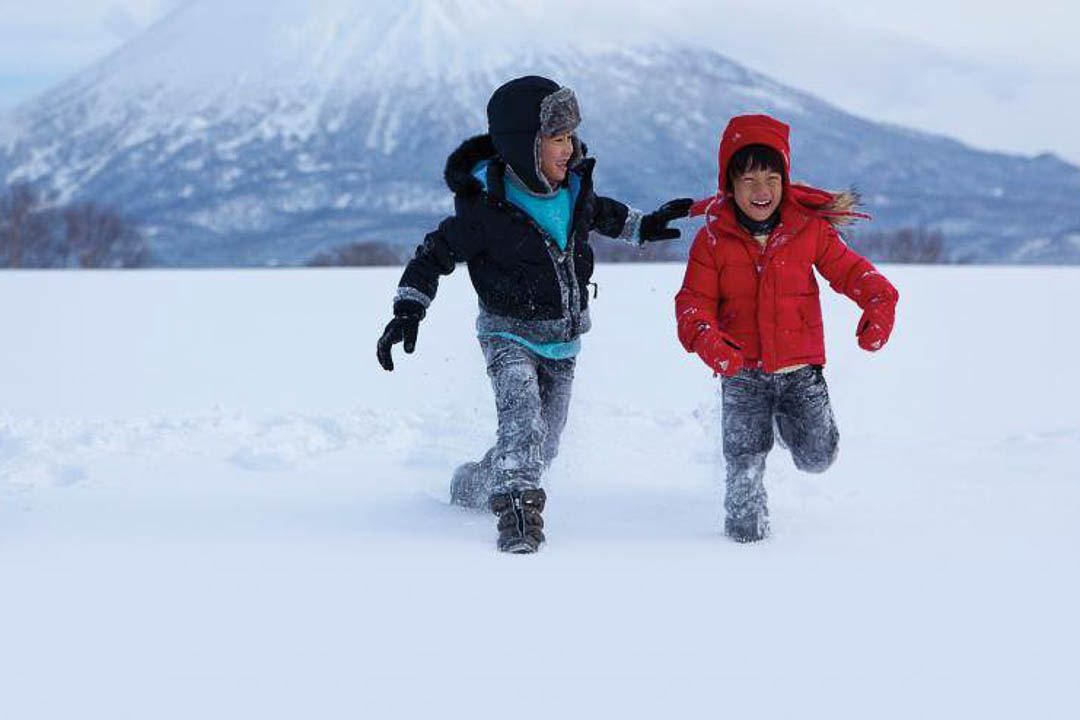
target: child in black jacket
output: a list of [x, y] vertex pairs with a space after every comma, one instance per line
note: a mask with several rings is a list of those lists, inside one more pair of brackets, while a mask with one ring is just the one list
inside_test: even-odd
[[590, 230], [636, 244], [679, 237], [679, 231], [666, 226], [671, 220], [687, 216], [691, 200], [676, 200], [647, 215], [594, 192], [592, 183], [593, 159], [586, 159], [584, 146], [574, 133], [581, 119], [574, 92], [545, 78], [529, 76], [510, 81], [496, 90], [487, 107], [489, 134], [468, 139], [449, 157], [444, 178], [455, 195], [455, 213], [428, 234], [405, 269], [394, 301], [394, 315], [378, 343], [379, 364], [392, 371], [391, 345], [403, 341], [406, 354], [414, 350], [419, 323], [436, 294], [440, 275], [450, 274], [458, 262], [466, 262], [480, 303], [477, 331], [495, 393], [499, 424], [496, 444], [481, 461], [458, 467], [451, 482], [451, 503], [471, 507], [489, 506], [498, 517], [499, 550], [519, 553], [534, 552], [544, 540], [542, 515], [547, 496], [540, 486], [542, 473], [554, 458], [566, 420], [580, 336], [590, 329], [587, 288], [595, 263], [589, 240]]

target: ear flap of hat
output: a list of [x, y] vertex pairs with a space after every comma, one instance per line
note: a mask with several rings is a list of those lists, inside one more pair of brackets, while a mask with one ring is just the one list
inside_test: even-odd
[[571, 138], [573, 145], [573, 153], [567, 165], [571, 168], [577, 167], [585, 158], [587, 154], [587, 147], [575, 133]]

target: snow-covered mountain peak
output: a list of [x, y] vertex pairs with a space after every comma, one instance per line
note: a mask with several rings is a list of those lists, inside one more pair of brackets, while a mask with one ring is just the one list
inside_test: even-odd
[[59, 132], [85, 134], [96, 128], [128, 127], [124, 145], [161, 133], [181, 140], [198, 135], [203, 128], [231, 122], [243, 136], [307, 138], [357, 97], [392, 97], [444, 87], [470, 85], [481, 79], [487, 93], [511, 69], [544, 67], [553, 72], [551, 58], [562, 64], [610, 49], [610, 44], [594, 42], [587, 18], [570, 14], [572, 5], [562, 0], [541, 4], [514, 0], [189, 0], [115, 53], [13, 113], [18, 127], [26, 128], [46, 122]]
[[554, 54], [587, 47], [582, 25], [568, 21], [561, 1], [541, 5], [517, 0], [277, 0], [269, 3], [257, 0], [190, 0], [111, 56], [58, 90], [61, 98], [88, 91], [132, 97], [157, 89], [182, 97], [226, 94], [240, 100], [264, 94], [265, 88], [346, 91], [384, 86], [409, 86], [440, 79], [445, 80], [500, 67], [513, 60], [535, 53]]

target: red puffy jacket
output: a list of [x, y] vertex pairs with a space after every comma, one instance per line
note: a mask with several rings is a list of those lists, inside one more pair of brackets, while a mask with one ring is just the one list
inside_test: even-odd
[[880, 305], [890, 318], [898, 294], [873, 265], [846, 246], [830, 222], [786, 199], [781, 209], [781, 221], [764, 249], [737, 223], [731, 205], [724, 207], [717, 218], [699, 232], [692, 246], [683, 285], [675, 300], [679, 339], [685, 348], [692, 353], [695, 339], [703, 331], [713, 327], [727, 333], [741, 345], [746, 366], [772, 372], [797, 364], [825, 364], [824, 337], [818, 285], [814, 272], [815, 267], [835, 290], [849, 296], [866, 311]]
[[[716, 197], [700, 203], [696, 211], [705, 213], [706, 223], [697, 235], [692, 246], [683, 285], [675, 299], [679, 339], [688, 352], [695, 352], [694, 344], [700, 334], [714, 328], [726, 333], [741, 345], [746, 366], [772, 372], [797, 364], [825, 364], [824, 334], [815, 267], [834, 289], [855, 300], [886, 338], [892, 327], [898, 292], [868, 261], [849, 248], [838, 234], [830, 218], [854, 214], [849, 211], [832, 212], [848, 198], [789, 183], [786, 178], [780, 220], [764, 248], [737, 222], [730, 197], [721, 190]], [[746, 116], [732, 120], [722, 142], [720, 177], [723, 183], [725, 162], [742, 146], [755, 143], [767, 144], [779, 150], [788, 162], [787, 126], [764, 116]]]

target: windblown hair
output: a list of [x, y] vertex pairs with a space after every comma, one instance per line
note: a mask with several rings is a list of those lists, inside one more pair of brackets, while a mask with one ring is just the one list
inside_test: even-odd
[[785, 162], [780, 152], [766, 145], [757, 144], [744, 147], [737, 151], [732, 157], [726, 172], [726, 191], [732, 192], [734, 180], [746, 173], [761, 170], [779, 173], [786, 181]]
[[861, 204], [861, 199], [858, 193], [853, 190], [833, 192], [833, 200], [821, 209], [826, 213], [835, 224], [851, 224], [856, 218], [866, 218], [857, 211]]

